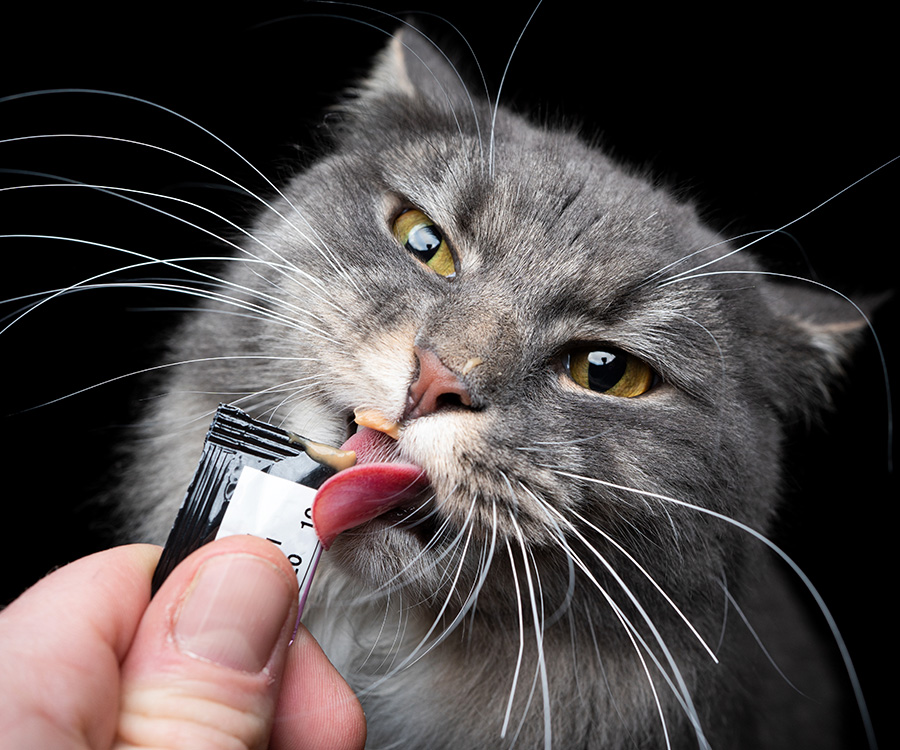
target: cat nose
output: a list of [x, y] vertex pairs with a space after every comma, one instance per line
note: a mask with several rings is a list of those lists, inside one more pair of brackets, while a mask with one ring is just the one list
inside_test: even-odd
[[418, 374], [408, 390], [407, 405], [404, 419], [413, 419], [433, 413], [447, 406], [458, 405], [471, 406], [471, 400], [468, 390], [456, 374], [447, 367], [435, 353], [430, 350], [416, 346], [414, 351], [418, 364]]

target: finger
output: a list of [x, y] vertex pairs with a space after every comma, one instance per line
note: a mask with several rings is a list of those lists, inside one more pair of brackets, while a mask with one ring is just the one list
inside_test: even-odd
[[301, 625], [289, 650], [282, 690], [277, 709], [271, 741], [271, 750], [360, 750], [365, 746], [366, 732], [365, 717], [359, 700], [331, 663], [307, 629]]
[[249, 536], [235, 536], [216, 541], [198, 550], [176, 568], [153, 598], [137, 631], [122, 671], [122, 699], [116, 748], [149, 747], [171, 750], [230, 747], [263, 748], [267, 745], [289, 640], [296, 620], [298, 586], [296, 576], [284, 555], [272, 543]]
[[14, 748], [57, 748], [61, 750], [110, 747], [115, 734], [118, 708], [120, 662], [127, 652], [150, 597], [150, 579], [160, 552], [159, 547], [136, 545], [104, 551], [67, 565], [37, 583], [0, 613], [0, 746]]

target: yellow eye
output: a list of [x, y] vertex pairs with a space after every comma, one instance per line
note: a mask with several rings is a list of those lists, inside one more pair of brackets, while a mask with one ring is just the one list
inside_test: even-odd
[[392, 229], [394, 235], [411, 255], [440, 275], [449, 278], [455, 277], [456, 265], [452, 252], [441, 231], [428, 216], [418, 209], [408, 209], [400, 214], [394, 221]]
[[636, 397], [648, 391], [654, 384], [656, 377], [652, 368], [637, 357], [614, 347], [599, 347], [576, 351], [568, 355], [566, 364], [568, 373], [574, 382], [583, 387], [604, 394], [622, 397]]

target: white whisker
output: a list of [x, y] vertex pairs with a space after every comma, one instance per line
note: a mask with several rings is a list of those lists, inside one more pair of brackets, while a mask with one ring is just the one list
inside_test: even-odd
[[507, 705], [504, 715], [500, 737], [505, 738], [508, 730], [512, 707], [517, 687], [523, 659], [525, 643], [524, 620], [521, 589], [519, 584], [515, 561], [509, 539], [506, 539], [506, 547], [508, 552], [511, 572], [513, 580], [518, 618], [519, 646], [511, 683]]
[[878, 355], [882, 370], [882, 377], [885, 389], [887, 425], [887, 463], [888, 471], [892, 471], [893, 461], [893, 414], [889, 374], [887, 370], [887, 360], [880, 340], [873, 325], [866, 314], [851, 298], [830, 286], [814, 280], [786, 273], [760, 270], [725, 270], [707, 272], [678, 277], [660, 282], [659, 286], [667, 286], [673, 283], [686, 281], [715, 276], [759, 276], [785, 279], [815, 286], [839, 297], [851, 305], [863, 321], [872, 336]]
[[[44, 402], [38, 405], [27, 408], [21, 411], [29, 411], [56, 403], [128, 378], [135, 377], [157, 371], [194, 364], [217, 361], [225, 361], [241, 359], [254, 360], [273, 360], [302, 361], [306, 358], [294, 357], [284, 357], [265, 355], [227, 355], [215, 357], [207, 357], [166, 363], [136, 370], [113, 377], [67, 394]], [[212, 413], [204, 413], [200, 418], [208, 418]]]
[[809, 578], [792, 558], [766, 536], [749, 526], [720, 512], [655, 492], [646, 491], [555, 469], [551, 469], [557, 474], [586, 482], [599, 484], [614, 489], [673, 504], [708, 515], [735, 527], [751, 535], [778, 555], [791, 569], [814, 599], [818, 608], [825, 620], [841, 655], [845, 670], [851, 683], [856, 701], [871, 747], [876, 747], [872, 724], [856, 671], [845, 642], [830, 611], [820, 593]]
[[[338, 309], [322, 292], [328, 293], [328, 289], [320, 280], [288, 261], [272, 247], [263, 242], [260, 235], [252, 233], [223, 216], [197, 203], [165, 194], [135, 189], [84, 183], [69, 180], [65, 182], [33, 184], [0, 189], [0, 193], [8, 190], [78, 188], [94, 190], [120, 199], [129, 201], [149, 210], [156, 212], [203, 233], [277, 272], [302, 288], [307, 293], [326, 304]], [[146, 202], [129, 196], [137, 195], [165, 200], [201, 211], [221, 221], [262, 247], [276, 258], [280, 263], [264, 260], [244, 247], [208, 229], [171, 212], [163, 210]], [[198, 259], [203, 260], [231, 261], [240, 259], [225, 255]], [[316, 291], [298, 279], [304, 279], [318, 287], [319, 291]], [[22, 238], [30, 236], [41, 237], [40, 235], [8, 235], [12, 237]], [[76, 238], [60, 238], [76, 242], [81, 241]], [[140, 256], [139, 252], [119, 250]], [[159, 259], [160, 264], [168, 261]], [[66, 178], [55, 177], [61, 181]], [[225, 283], [223, 279], [218, 283]]]
[[708, 747], [689, 694], [678, 669], [667, 646], [662, 640], [650, 618], [644, 612], [630, 591], [618, 577], [613, 569], [597, 550], [585, 540], [581, 539], [596, 558], [611, 572], [650, 628], [673, 670], [675, 677], [682, 685], [676, 686], [635, 626], [628, 618], [606, 589], [599, 582], [583, 560], [569, 545], [561, 533], [558, 540], [568, 559], [582, 571], [593, 585], [601, 594], [621, 624], [639, 660], [659, 716], [667, 746], [669, 746], [669, 735], [662, 705], [643, 653], [650, 656], [662, 677], [666, 682], [690, 719], [702, 747]]
[[[685, 624], [714, 662], [719, 663], [716, 655], [683, 612], [647, 570], [619, 543], [607, 533], [573, 509], [567, 510], [583, 524], [602, 536], [609, 543], [625, 556], [650, 583]], [[545, 509], [554, 514], [587, 546], [590, 551], [601, 559], [597, 552], [586, 538], [580, 533], [572, 522], [565, 518], [561, 512], [548, 504]]]
[[[872, 170], [810, 209], [794, 218], [776, 229], [763, 231], [757, 238], [707, 262], [682, 272], [666, 279], [664, 283], [672, 282], [684, 277], [692, 278], [701, 269], [744, 251], [756, 244], [784, 231], [796, 224], [835, 200], [875, 174], [889, 166], [900, 158], [900, 156], [896, 156]], [[664, 271], [676, 264], [674, 263], [660, 270]], [[694, 253], [685, 257], [692, 257]]]
[[[527, 582], [536, 642], [537, 654], [536, 676], [539, 674], [543, 700], [544, 724], [544, 744], [545, 750], [549, 750], [552, 746], [552, 721], [549, 685], [546, 660], [543, 644], [543, 638], [542, 607], [538, 606], [536, 590], [536, 582], [532, 580], [533, 559], [529, 565], [530, 554], [526, 546], [523, 533], [513, 514], [511, 512], [509, 519], [514, 528], [522, 555], [523, 565]], [[537, 571], [535, 566], [535, 576]]]
[[[463, 606], [448, 626], [429, 644], [429, 640], [437, 630], [451, 602], [466, 561], [466, 554], [473, 535], [473, 528], [471, 524], [471, 519], [476, 507], [476, 498], [473, 498], [466, 520], [458, 535], [457, 539], [465, 539], [462, 549], [459, 554], [459, 560], [452, 578], [449, 582], [449, 590], [425, 635], [420, 640], [394, 669], [396, 673], [417, 662], [448, 637], [453, 630], [464, 618], [467, 611], [474, 603], [471, 596], [467, 597]], [[374, 690], [392, 675], [388, 674], [382, 677], [365, 689], [368, 691]]]
[[[234, 155], [260, 177], [274, 192], [278, 194], [317, 238], [318, 234], [309, 222], [284, 193], [252, 163], [226, 142], [198, 123], [165, 106], [131, 95], [92, 89], [71, 88], [73, 89], [51, 89], [29, 92], [0, 98], [0, 104], [18, 99], [63, 93], [74, 94], [87, 94], [114, 97], [132, 101], [159, 110], [184, 122], [210, 137]], [[342, 277], [363, 296], [368, 296], [367, 291], [359, 287], [350, 274], [346, 274], [324, 243], [314, 243], [314, 247], [338, 275]], [[167, 152], [210, 171], [229, 182], [233, 182], [231, 179], [202, 164], [175, 152]], [[302, 236], [304, 236], [296, 226], [270, 206], [265, 204]], [[256, 197], [252, 191], [244, 190], [247, 194]], [[138, 144], [153, 148], [159, 148], [148, 144]], [[104, 136], [82, 136], [78, 137], [91, 137], [104, 138]]]
[[776, 661], [771, 655], [738, 603], [733, 597], [726, 587], [723, 586], [723, 590], [728, 601], [738, 614], [741, 619], [755, 641], [769, 662], [787, 684], [801, 695], [805, 695], [785, 674]]
[[499, 114], [501, 96], [504, 84], [514, 55], [526, 31], [541, 5], [543, 0], [538, 0], [528, 19], [524, 25], [515, 44], [507, 59], [506, 63], [497, 92], [493, 108], [490, 133], [489, 146], [489, 176], [493, 178], [494, 170], [495, 140], [497, 115]]

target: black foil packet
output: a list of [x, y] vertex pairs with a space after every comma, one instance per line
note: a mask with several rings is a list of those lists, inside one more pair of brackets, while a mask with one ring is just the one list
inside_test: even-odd
[[[341, 467], [341, 451], [308, 440], [283, 429], [254, 419], [234, 406], [223, 404], [218, 408], [207, 433], [198, 465], [170, 532], [152, 581], [152, 590], [154, 594], [174, 568], [196, 549], [215, 539], [244, 468], [249, 468], [316, 489]], [[318, 458], [314, 460], [307, 454], [307, 450]]]

